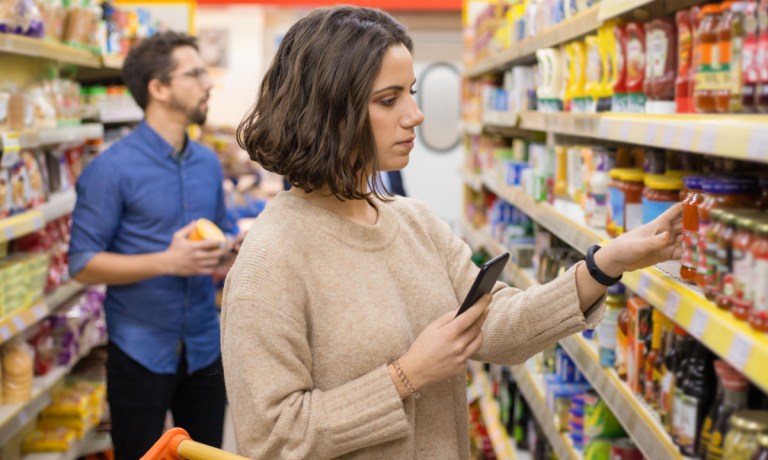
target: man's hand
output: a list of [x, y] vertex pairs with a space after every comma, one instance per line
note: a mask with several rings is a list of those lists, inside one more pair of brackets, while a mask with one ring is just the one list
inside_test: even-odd
[[211, 275], [219, 263], [226, 250], [225, 246], [216, 241], [191, 241], [187, 238], [193, 230], [195, 225], [194, 221], [174, 233], [171, 243], [163, 253], [163, 257], [166, 263], [168, 274], [180, 276]]

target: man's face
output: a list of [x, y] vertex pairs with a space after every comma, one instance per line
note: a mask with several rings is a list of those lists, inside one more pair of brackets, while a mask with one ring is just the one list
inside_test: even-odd
[[212, 84], [199, 53], [193, 47], [185, 46], [174, 49], [172, 56], [177, 68], [169, 76], [168, 86], [172, 89], [169, 104], [170, 108], [185, 116], [190, 124], [205, 124], [208, 107], [208, 101]]

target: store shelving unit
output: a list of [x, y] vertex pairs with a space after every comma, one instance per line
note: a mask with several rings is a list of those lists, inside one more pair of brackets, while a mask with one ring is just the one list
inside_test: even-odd
[[23, 460], [72, 460], [89, 455], [107, 451], [112, 448], [112, 443], [111, 438], [108, 433], [98, 433], [94, 431], [90, 431], [85, 435], [83, 439], [77, 441], [68, 451], [62, 452], [31, 453], [23, 456]]
[[598, 17], [599, 11], [599, 5], [595, 5], [587, 10], [578, 14], [572, 18], [546, 30], [535, 36], [514, 44], [510, 48], [476, 64], [465, 72], [465, 77], [474, 78], [493, 72], [500, 72], [516, 64], [524, 62], [533, 62], [536, 50], [556, 45], [577, 38], [595, 30], [599, 25]]
[[545, 403], [544, 384], [541, 376], [536, 374], [529, 369], [527, 364], [515, 366], [512, 369], [518, 388], [528, 403], [531, 410], [553, 448], [558, 458], [565, 460], [579, 460], [583, 457], [574, 447], [571, 441], [565, 433], [560, 432], [555, 423], [554, 416]]
[[63, 63], [95, 68], [102, 66], [102, 62], [99, 56], [90, 51], [69, 46], [62, 43], [46, 40], [10, 34], [0, 34], [0, 53], [6, 53], [50, 60]]
[[48, 202], [38, 208], [30, 210], [12, 217], [0, 220], [0, 243], [12, 240], [42, 229], [46, 223], [56, 219], [72, 212], [76, 199], [74, 190], [70, 190], [52, 195]]
[[[657, 415], [649, 409], [648, 405], [638, 399], [629, 388], [612, 369], [605, 369], [600, 366], [598, 353], [593, 342], [588, 341], [579, 335], [573, 335], [560, 341], [561, 346], [565, 349], [594, 388], [606, 402], [647, 458], [658, 459], [680, 459], [678, 450], [664, 430]], [[486, 232], [473, 228], [465, 221], [463, 225], [465, 233], [475, 247], [484, 247], [492, 255], [497, 255], [507, 250]], [[505, 272], [514, 285], [523, 289], [538, 284], [530, 270], [522, 269], [508, 263]]]
[[491, 385], [485, 372], [478, 363], [470, 362], [468, 366], [473, 378], [472, 392], [479, 404], [484, 423], [488, 431], [497, 459], [502, 460], [516, 460], [516, 450], [504, 426], [500, 424], [500, 419], [498, 403], [493, 399], [492, 394]]
[[31, 399], [25, 403], [0, 405], [0, 445], [3, 445], [39, 414], [51, 401], [51, 390], [57, 387], [70, 372], [78, 361], [89, 354], [92, 348], [86, 348], [71, 364], [64, 366], [59, 366], [52, 370], [45, 376], [33, 378]]

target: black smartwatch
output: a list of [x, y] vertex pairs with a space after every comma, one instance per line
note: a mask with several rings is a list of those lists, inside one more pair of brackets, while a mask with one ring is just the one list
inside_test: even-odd
[[587, 251], [585, 260], [587, 268], [591, 276], [599, 283], [609, 287], [614, 285], [620, 281], [623, 275], [615, 278], [609, 276], [602, 271], [595, 263], [594, 255], [601, 247], [598, 245], [592, 245]]

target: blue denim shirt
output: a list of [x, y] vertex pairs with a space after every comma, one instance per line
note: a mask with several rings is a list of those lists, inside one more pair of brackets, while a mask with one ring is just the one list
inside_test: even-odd
[[[142, 121], [134, 131], [105, 151], [88, 165], [77, 182], [77, 196], [69, 254], [69, 270], [74, 277], [99, 251], [130, 255], [163, 251], [170, 245], [173, 233], [196, 218], [209, 218], [227, 232], [232, 229], [226, 217], [222, 186], [223, 173], [219, 161], [213, 152], [190, 140], [181, 155], [146, 123]], [[211, 276], [162, 276], [127, 285], [108, 286], [105, 307], [109, 338], [123, 351], [151, 371], [161, 374], [176, 373], [183, 344], [190, 373], [212, 364], [220, 355], [220, 337], [218, 316], [215, 306], [215, 290]]]

